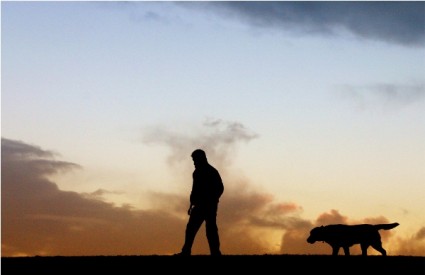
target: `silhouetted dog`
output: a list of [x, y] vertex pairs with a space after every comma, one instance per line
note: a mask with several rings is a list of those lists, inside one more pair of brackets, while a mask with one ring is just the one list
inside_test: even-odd
[[349, 225], [338, 224], [316, 227], [310, 231], [310, 235], [307, 239], [308, 243], [312, 244], [317, 241], [327, 242], [332, 248], [332, 255], [337, 256], [340, 248], [342, 247], [346, 256], [350, 256], [349, 247], [355, 244], [360, 244], [362, 253], [363, 256], [367, 256], [367, 250], [370, 245], [384, 256], [386, 256], [386, 251], [382, 246], [379, 230], [389, 230], [399, 225], [399, 223], [392, 223], [390, 224], [381, 224], [373, 225], [369, 224]]

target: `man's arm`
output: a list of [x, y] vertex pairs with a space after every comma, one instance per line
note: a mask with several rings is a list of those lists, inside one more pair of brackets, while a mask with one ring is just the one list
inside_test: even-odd
[[216, 188], [217, 194], [217, 199], [219, 199], [223, 193], [224, 191], [224, 185], [221, 177], [218, 171], [217, 172], [217, 184]]
[[189, 216], [190, 214], [191, 216], [191, 212], [193, 208], [193, 204], [191, 203], [187, 212]]

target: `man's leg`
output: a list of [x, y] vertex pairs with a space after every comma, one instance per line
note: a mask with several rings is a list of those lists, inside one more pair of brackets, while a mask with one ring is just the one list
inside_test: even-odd
[[206, 218], [206, 234], [209, 244], [210, 250], [210, 254], [216, 256], [222, 255], [221, 254], [220, 247], [220, 243], [217, 224], [216, 220], [217, 212], [217, 206], [213, 206], [208, 210]]
[[204, 220], [203, 213], [198, 210], [200, 209], [195, 206], [192, 210], [189, 220], [186, 227], [185, 236], [185, 242], [183, 246], [182, 251], [181, 253], [185, 255], [191, 255], [191, 251], [194, 240], [196, 235]]

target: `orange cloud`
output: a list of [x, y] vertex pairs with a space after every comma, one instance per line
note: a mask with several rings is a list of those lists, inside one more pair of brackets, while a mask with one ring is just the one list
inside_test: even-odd
[[[102, 194], [110, 192], [106, 190], [98, 190], [91, 193], [79, 193], [60, 190], [55, 182], [49, 179], [54, 173], [60, 173], [79, 168], [77, 164], [55, 160], [56, 154], [19, 141], [2, 138], [2, 197], [2, 256], [35, 255], [166, 255], [180, 251], [183, 240], [187, 217], [186, 212], [189, 200], [189, 194], [175, 194], [156, 192], [145, 194], [150, 200], [152, 208], [141, 210], [126, 206], [118, 207], [102, 200]], [[256, 190], [245, 180], [236, 180], [227, 174], [225, 192], [219, 205], [218, 222], [223, 254], [268, 254], [272, 253], [293, 254], [330, 254], [330, 248], [323, 244], [311, 245], [306, 242], [309, 232], [314, 226], [335, 223], [385, 223], [389, 221], [384, 217], [366, 218], [362, 221], [354, 221], [334, 210], [321, 214], [314, 222], [301, 217], [303, 208], [292, 202], [276, 202], [271, 194]], [[421, 228], [409, 238], [394, 238], [395, 232], [383, 232], [384, 247], [390, 247], [389, 255], [422, 255], [425, 247], [425, 228]], [[201, 228], [193, 248], [193, 254], [209, 254], [208, 246], [203, 228]], [[283, 236], [278, 243], [271, 243], [270, 235]], [[353, 254], [358, 253], [353, 248]]]
[[403, 238], [397, 237], [395, 241], [396, 253], [398, 255], [403, 255], [422, 256], [424, 255], [425, 247], [425, 227], [421, 227], [417, 232], [413, 232], [412, 236], [410, 237]]
[[[306, 243], [306, 239], [309, 235], [309, 231], [314, 227], [323, 225], [336, 224], [361, 224], [365, 223], [372, 224], [391, 223], [397, 221], [390, 221], [384, 217], [368, 217], [361, 220], [353, 220], [346, 216], [341, 215], [338, 210], [333, 209], [327, 213], [323, 213], [312, 223], [307, 222], [285, 232], [282, 238], [281, 254], [331, 254], [331, 249], [329, 245], [324, 243], [316, 243], [313, 245]], [[394, 238], [395, 230], [382, 230], [380, 233], [384, 248], [386, 248], [389, 255], [399, 255], [424, 256], [423, 251], [425, 251], [425, 228], [421, 228], [412, 238]], [[352, 255], [361, 255], [360, 245], [356, 245], [349, 249]], [[379, 255], [381, 253], [371, 250], [369, 252], [370, 255]]]
[[[64, 191], [48, 178], [53, 174], [79, 168], [76, 164], [55, 160], [53, 153], [22, 142], [2, 138], [2, 256], [31, 255], [135, 255], [170, 254], [179, 251], [183, 242], [185, 226], [187, 221], [186, 211], [188, 204], [188, 195], [153, 193], [147, 194], [152, 202], [152, 209], [144, 210], [136, 210], [127, 206], [119, 207], [101, 200], [101, 195], [108, 190], [98, 190], [90, 194]], [[220, 234], [224, 252], [234, 254], [253, 254], [270, 252], [267, 244], [255, 232], [252, 227], [269, 227], [270, 217], [265, 218], [259, 217], [273, 209], [272, 199], [270, 195], [257, 192], [242, 184], [237, 187], [228, 187], [219, 210]], [[209, 252], [204, 234], [200, 232], [192, 252], [202, 254]]]
[[160, 209], [147, 211], [132, 211], [125, 207], [118, 207], [95, 198], [89, 198], [84, 194], [59, 190], [56, 184], [47, 178], [54, 173], [79, 167], [75, 164], [53, 160], [51, 152], [20, 142], [2, 138], [2, 256], [25, 255], [107, 255], [169, 253], [179, 247], [179, 241], [175, 236], [175, 232], [184, 228], [184, 220]]

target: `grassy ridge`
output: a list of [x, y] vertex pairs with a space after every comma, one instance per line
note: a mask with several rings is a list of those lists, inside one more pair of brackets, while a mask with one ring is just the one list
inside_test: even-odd
[[187, 257], [153, 255], [151, 256], [83, 256], [67, 257], [63, 256], [45, 257], [1, 257], [1, 273], [5, 275], [10, 274], [55, 274], [61, 274], [65, 272], [77, 272], [83, 274], [90, 272], [97, 274], [105, 273], [126, 274], [143, 273], [147, 272], [152, 273], [188, 273], [195, 272], [199, 274], [215, 272], [228, 273], [226, 272], [248, 273], [257, 272], [263, 274], [267, 272], [278, 272], [295, 274], [308, 272], [331, 274], [345, 274], [354, 272], [358, 274], [416, 274], [425, 275], [425, 257], [407, 256], [369, 256], [365, 257], [357, 256], [347, 257], [343, 256], [333, 257], [329, 255], [226, 255], [219, 257], [213, 257], [206, 255], [198, 255]]

